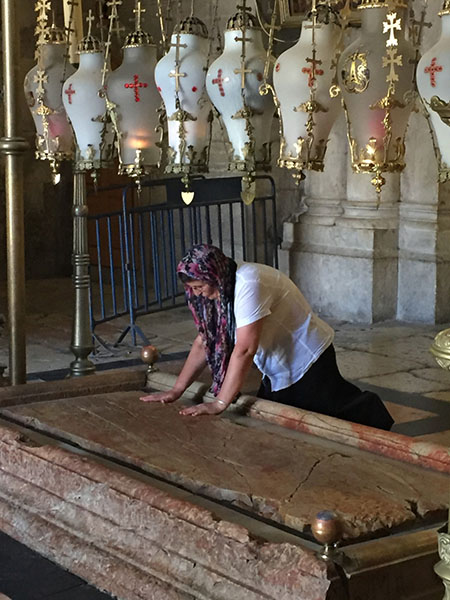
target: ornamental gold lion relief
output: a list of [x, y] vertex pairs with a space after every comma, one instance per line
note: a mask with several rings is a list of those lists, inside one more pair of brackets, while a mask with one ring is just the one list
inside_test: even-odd
[[362, 93], [367, 89], [370, 79], [370, 72], [367, 65], [366, 53], [356, 52], [347, 57], [345, 61], [343, 70], [342, 71], [342, 77], [344, 85], [347, 91], [351, 93]]

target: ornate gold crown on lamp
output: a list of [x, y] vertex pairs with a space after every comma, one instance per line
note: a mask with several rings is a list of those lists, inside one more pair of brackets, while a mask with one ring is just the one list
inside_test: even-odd
[[360, 10], [367, 8], [377, 8], [384, 7], [388, 8], [392, 10], [398, 8], [407, 8], [407, 3], [403, 0], [361, 0], [360, 4], [358, 5], [357, 9]]

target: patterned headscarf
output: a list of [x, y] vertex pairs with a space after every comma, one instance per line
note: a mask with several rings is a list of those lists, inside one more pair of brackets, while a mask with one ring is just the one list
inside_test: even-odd
[[219, 300], [211, 300], [202, 296], [196, 296], [190, 287], [185, 284], [185, 289], [188, 305], [192, 313], [195, 324], [204, 344], [207, 362], [212, 374], [213, 380], [211, 391], [216, 395], [220, 392], [234, 345], [235, 331], [235, 321], [233, 308], [235, 284], [236, 264], [234, 260], [224, 255], [220, 249], [211, 245], [201, 244], [192, 247], [178, 264], [177, 269], [178, 274], [183, 274], [190, 279], [202, 281], [217, 288], [219, 292]]

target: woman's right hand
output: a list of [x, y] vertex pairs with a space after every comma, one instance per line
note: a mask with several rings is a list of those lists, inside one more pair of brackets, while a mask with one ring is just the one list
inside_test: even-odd
[[140, 400], [144, 402], [156, 402], [165, 403], [171, 403], [175, 401], [179, 398], [181, 394], [174, 390], [167, 390], [169, 391], [155, 392], [145, 396], [140, 397]]

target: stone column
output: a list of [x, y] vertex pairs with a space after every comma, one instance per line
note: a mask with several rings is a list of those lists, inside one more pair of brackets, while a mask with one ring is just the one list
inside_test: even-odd
[[356, 175], [352, 173], [348, 155], [345, 122], [343, 114], [333, 129], [327, 151], [326, 166], [323, 174], [307, 173], [305, 188], [307, 212], [284, 224], [283, 243], [284, 267], [312, 304], [315, 310], [329, 317], [353, 321], [372, 322], [395, 317], [397, 285], [397, 259], [399, 175], [387, 175], [387, 181], [379, 197], [371, 184], [369, 175]]
[[438, 169], [430, 131], [425, 117], [419, 113], [411, 116], [406, 144], [407, 150], [406, 158], [407, 166], [402, 177], [402, 199], [400, 207], [399, 266], [398, 307], [397, 315], [399, 319], [417, 322], [435, 323], [448, 321], [450, 316], [450, 182], [438, 184]]

